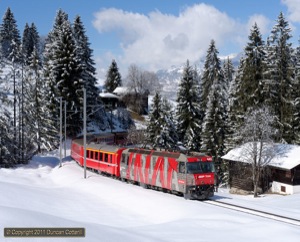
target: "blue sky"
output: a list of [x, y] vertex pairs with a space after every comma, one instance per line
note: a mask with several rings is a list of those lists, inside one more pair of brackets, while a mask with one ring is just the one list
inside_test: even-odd
[[126, 76], [127, 67], [133, 63], [147, 70], [153, 71], [164, 68], [185, 63], [188, 58], [192, 63], [205, 56], [210, 40], [214, 38], [221, 57], [242, 51], [247, 42], [249, 31], [256, 21], [264, 37], [268, 36], [280, 12], [284, 13], [293, 31], [293, 43], [298, 44], [300, 30], [300, 0], [207, 0], [203, 1], [187, 0], [50, 0], [0, 0], [1, 13], [2, 17], [9, 6], [12, 10], [21, 34], [26, 22], [30, 24], [34, 21], [40, 35], [46, 35], [52, 28], [56, 12], [60, 8], [66, 12], [72, 22], [76, 15], [80, 15], [85, 27], [93, 50], [96, 63], [97, 75], [100, 80], [104, 77], [112, 59], [116, 60], [122, 75]]

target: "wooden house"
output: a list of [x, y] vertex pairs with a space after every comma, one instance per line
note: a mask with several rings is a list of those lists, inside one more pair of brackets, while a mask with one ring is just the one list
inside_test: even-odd
[[113, 94], [117, 95], [127, 108], [141, 115], [147, 115], [149, 111], [148, 100], [149, 93], [150, 92], [146, 91], [143, 93], [134, 92], [134, 91], [127, 87], [118, 87], [114, 90]]
[[[264, 192], [268, 190], [275, 193], [288, 194], [300, 193], [300, 146], [284, 144], [275, 144], [275, 155], [265, 167], [262, 171], [261, 177], [259, 185], [261, 192]], [[228, 152], [222, 159], [229, 162], [229, 181], [230, 187], [246, 191], [253, 191], [252, 174], [252, 165], [247, 162], [243, 153], [244, 148], [247, 143]]]

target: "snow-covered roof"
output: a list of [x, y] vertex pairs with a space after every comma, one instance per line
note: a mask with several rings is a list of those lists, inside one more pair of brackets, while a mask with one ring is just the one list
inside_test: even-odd
[[[300, 163], [300, 146], [295, 145], [283, 144], [275, 144], [275, 153], [276, 153], [275, 157], [271, 159], [270, 163], [267, 164], [270, 166], [276, 167], [278, 168], [287, 169], [289, 170], [299, 165]], [[247, 163], [248, 162], [246, 157], [247, 150], [249, 150], [249, 143], [247, 143], [232, 150], [222, 157], [222, 159]]]
[[98, 95], [102, 98], [112, 98], [119, 99], [119, 96], [118, 96], [114, 94], [110, 93], [106, 92], [108, 93], [101, 93]]
[[119, 95], [123, 95], [129, 92], [129, 91], [128, 87], [118, 87], [112, 92], [115, 94]]

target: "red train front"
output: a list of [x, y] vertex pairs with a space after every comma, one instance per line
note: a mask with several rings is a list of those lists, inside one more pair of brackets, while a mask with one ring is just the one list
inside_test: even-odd
[[[148, 187], [154, 189], [167, 191], [176, 194], [183, 194], [186, 199], [206, 199], [214, 195], [214, 166], [211, 157], [197, 153], [187, 155], [182, 153], [134, 148], [127, 148], [103, 144], [98, 144], [93, 142], [87, 145], [87, 156], [86, 163], [87, 167], [97, 171], [106, 173], [124, 180], [137, 183], [144, 187]], [[84, 152], [82, 139], [77, 139], [72, 141], [71, 156], [83, 167], [83, 160]]]

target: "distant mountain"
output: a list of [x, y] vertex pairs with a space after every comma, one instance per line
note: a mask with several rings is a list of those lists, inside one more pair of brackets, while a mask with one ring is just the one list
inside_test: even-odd
[[[179, 66], [172, 66], [171, 68], [158, 70], [156, 73], [162, 87], [163, 87], [161, 93], [167, 99], [175, 101], [176, 99], [178, 87], [180, 81], [182, 77], [183, 70], [185, 66], [185, 63]], [[204, 66], [205, 61], [205, 57], [193, 63], [191, 63], [191, 66], [193, 66], [197, 68], [200, 74], [201, 74]], [[242, 53], [238, 53], [240, 54], [234, 54], [230, 55], [229, 58], [231, 58], [232, 62], [236, 69], [238, 67], [240, 58], [242, 57]], [[223, 61], [228, 58], [229, 57], [228, 56], [220, 57], [221, 61]]]

